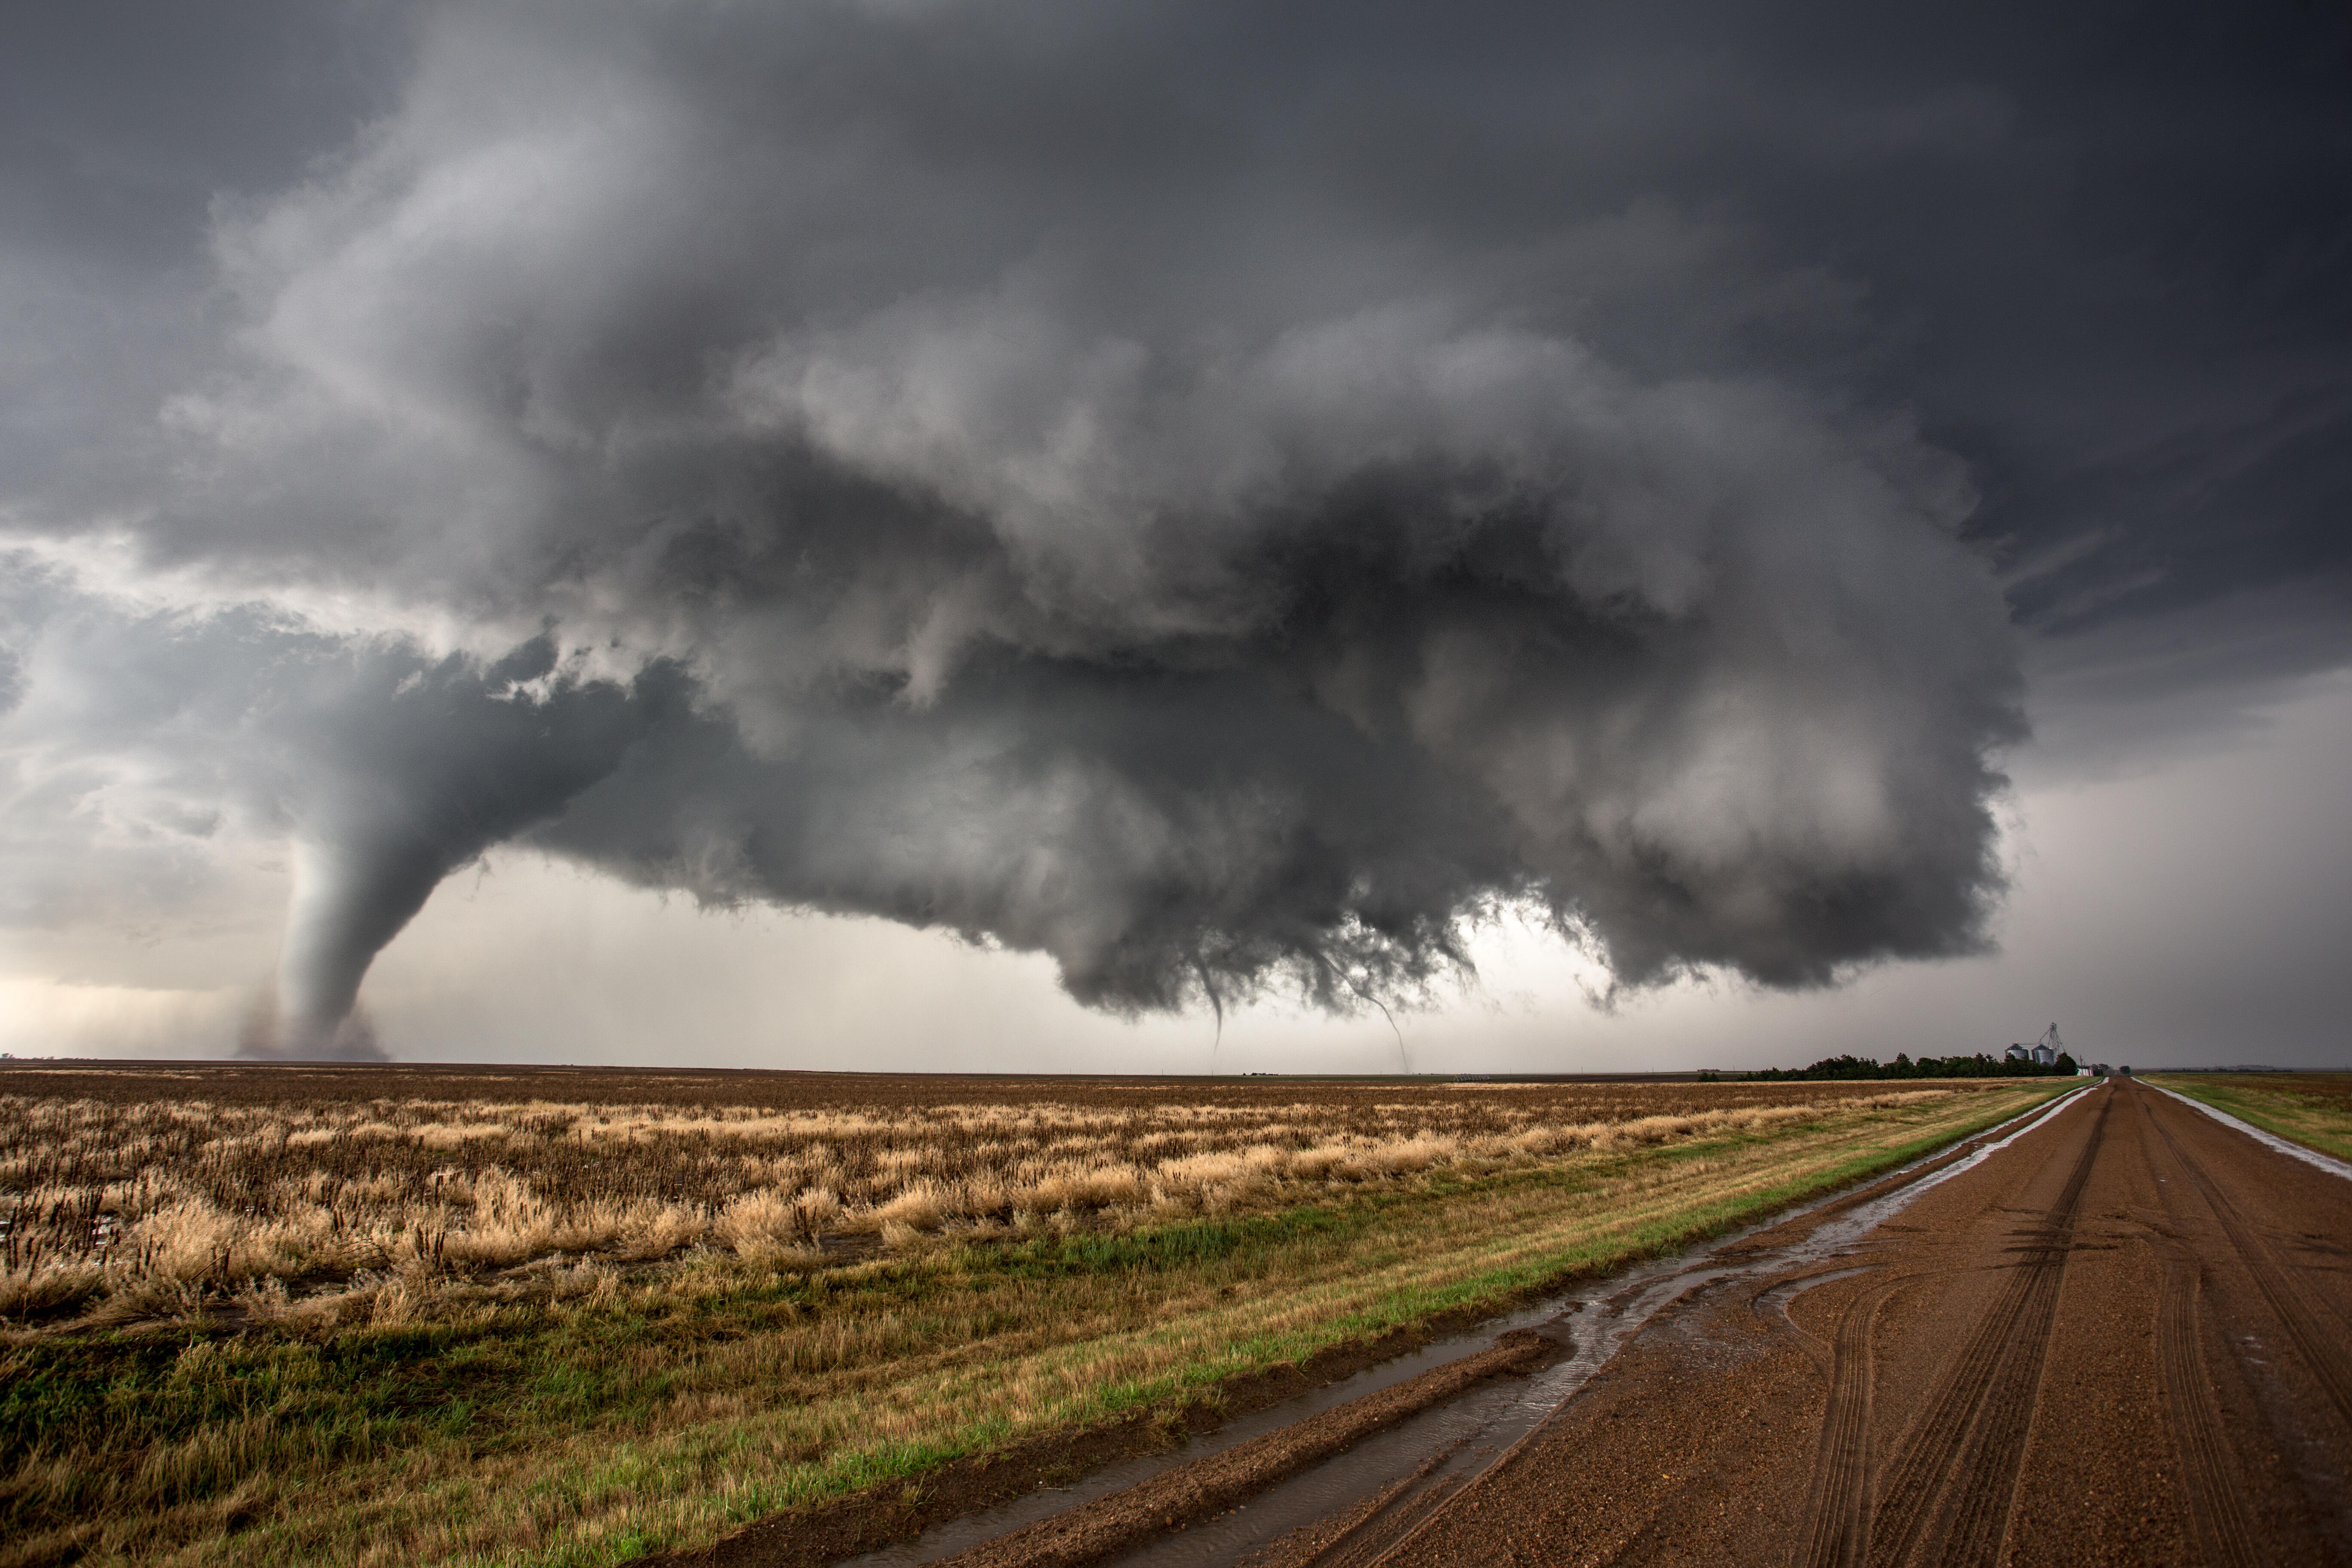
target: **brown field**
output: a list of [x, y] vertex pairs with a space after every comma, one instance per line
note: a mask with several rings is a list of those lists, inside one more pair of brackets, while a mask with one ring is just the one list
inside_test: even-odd
[[963, 1079], [503, 1069], [14, 1066], [0, 1071], [0, 1214], [9, 1217], [0, 1327], [0, 1568], [58, 1563], [584, 1564], [617, 1562], [887, 1487], [912, 1500], [940, 1465], [1087, 1425], [1215, 1404], [1224, 1384], [1446, 1316], [1487, 1311], [1877, 1170], [2021, 1110], [2064, 1086], [2049, 1082], [1551, 1084]]
[[922, 1246], [1266, 1210], [1446, 1170], [1482, 1171], [1808, 1120], [1824, 1106], [1885, 1107], [1948, 1097], [1950, 1090], [1863, 1085], [1257, 1084], [581, 1071], [414, 1073], [394, 1068], [13, 1069], [0, 1096], [0, 1314], [50, 1316], [72, 1310], [109, 1322], [233, 1296], [246, 1311], [285, 1311], [297, 1296], [326, 1312], [394, 1277], [460, 1281], [592, 1259], [643, 1264], [702, 1249], [800, 1266]]

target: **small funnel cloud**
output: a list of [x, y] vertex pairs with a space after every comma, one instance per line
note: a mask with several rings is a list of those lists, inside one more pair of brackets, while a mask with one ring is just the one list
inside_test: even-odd
[[375, 956], [415, 916], [444, 877], [492, 846], [560, 813], [576, 793], [612, 771], [635, 738], [647, 706], [641, 697], [655, 678], [640, 677], [638, 691], [559, 673], [552, 635], [542, 635], [487, 667], [458, 655], [431, 666], [396, 651], [362, 659], [347, 684], [294, 721], [299, 739], [294, 880], [273, 1013], [248, 1031], [241, 1054], [268, 1058], [383, 1059], [373, 1028], [355, 1010], [361, 985]]

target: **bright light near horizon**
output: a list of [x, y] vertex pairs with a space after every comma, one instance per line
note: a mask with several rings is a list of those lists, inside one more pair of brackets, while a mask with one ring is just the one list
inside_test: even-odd
[[[2278, 999], [2312, 953], [2281, 949], [2269, 969], [2228, 960], [2227, 932], [2268, 920], [2315, 948], [2333, 940], [2327, 911], [2350, 869], [2333, 792], [2352, 763], [2352, 679], [2314, 680], [2223, 749], [2177, 756], [2158, 772], [2089, 780], [2025, 777], [2003, 840], [2017, 882], [2000, 928], [2004, 952], [1984, 959], [1887, 967], [1837, 991], [1778, 995], [1727, 981], [1692, 981], [1594, 1009], [1607, 974], [1525, 910], [1507, 909], [1469, 934], [1480, 982], [1435, 1011], [1398, 1016], [1407, 1060], [1427, 1071], [1643, 1070], [1799, 1063], [1847, 1049], [1885, 1058], [1992, 1049], [2055, 1018], [2097, 1059], [2189, 1063], [2279, 1058], [2283, 1065], [2346, 1066], [2345, 1052], [2297, 1058], [2261, 1033], [2293, 1023]], [[1397, 1035], [1377, 1013], [1329, 1020], [1278, 1000], [1229, 1009], [1222, 1039], [1208, 1015], [1125, 1021], [1084, 1010], [1057, 989], [1050, 962], [887, 923], [758, 909], [717, 913], [523, 850], [503, 850], [449, 879], [372, 972], [362, 998], [395, 1058], [873, 1069], [1195, 1073], [1213, 1071], [1389, 1072], [1400, 1066]], [[285, 890], [282, 868], [248, 871], [246, 917], [190, 930], [79, 928], [0, 948], [0, 1047], [15, 1055], [223, 1057], [271, 980]]]
[[0, 977], [0, 1050], [19, 1058], [94, 1056], [168, 1057], [224, 1054], [251, 1001], [250, 993], [238, 986], [196, 989], [111, 984], [17, 975]]

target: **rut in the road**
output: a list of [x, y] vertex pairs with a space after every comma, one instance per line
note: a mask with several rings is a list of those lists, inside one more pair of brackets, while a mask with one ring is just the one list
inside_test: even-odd
[[1259, 1554], [1247, 1562], [1276, 1561], [1289, 1568], [1373, 1568], [1392, 1556], [1397, 1544], [1422, 1528], [1463, 1489], [1460, 1482], [1441, 1480], [1433, 1485], [1423, 1485], [1445, 1456], [1433, 1456], [1412, 1475], [1399, 1480], [1338, 1523], [1318, 1540], [1297, 1542], [1291, 1550]]
[[1924, 1545], [1930, 1559], [1949, 1563], [1990, 1563], [1998, 1554], [2022, 1456], [2077, 1212], [2102, 1141], [2112, 1100], [2104, 1098], [2084, 1147], [2042, 1228], [2029, 1235], [2024, 1258], [1938, 1383], [1891, 1464], [1884, 1492], [1873, 1506], [1869, 1485], [1871, 1318], [1891, 1285], [1858, 1294], [1838, 1330], [1831, 1402], [1806, 1529], [1799, 1538], [1798, 1561], [1808, 1568], [1849, 1568], [1858, 1563], [1901, 1565]]
[[2209, 1560], [2221, 1568], [2259, 1568], [2262, 1562], [2242, 1500], [2242, 1481], [2222, 1427], [2218, 1404], [2199, 1344], [2199, 1278], [2194, 1261], [2168, 1258], [2164, 1268], [2164, 1296], [2158, 1313], [2158, 1360], [2167, 1401], [2175, 1416], [2187, 1510]]
[[1871, 1525], [1871, 1503], [1866, 1459], [1874, 1375], [1872, 1342], [1878, 1308], [1899, 1279], [1889, 1278], [1864, 1289], [1839, 1321], [1831, 1369], [1831, 1389], [1809, 1510], [1809, 1523], [1801, 1561], [1811, 1568], [1854, 1568], [1867, 1560]]
[[[1990, 1563], [1997, 1557], [2021, 1462], [2077, 1213], [2104, 1136], [2114, 1097], [2105, 1094], [2084, 1147], [2042, 1229], [2030, 1237], [2022, 1263], [1955, 1367], [1942, 1396], [1931, 1403], [1929, 1419], [1909, 1432], [1893, 1464], [1891, 1481], [1873, 1529], [1870, 1563], [1892, 1565], [1907, 1562], [1917, 1545], [1927, 1560], [1950, 1564]], [[1944, 1480], [1939, 1507], [1929, 1510], [1937, 1480]]]
[[1445, 1402], [1487, 1378], [1523, 1375], [1559, 1355], [1560, 1345], [1531, 1331], [1516, 1330], [1500, 1336], [1494, 1347], [1335, 1407], [1303, 1422], [1265, 1434], [969, 1549], [946, 1561], [959, 1568], [1082, 1568], [1130, 1549], [1160, 1532], [1197, 1522], [1246, 1501], [1273, 1484], [1433, 1405]]
[[[2164, 1296], [2158, 1313], [2158, 1363], [2168, 1401], [2176, 1416], [2176, 1440], [2182, 1469], [2187, 1512], [2209, 1560], [2226, 1568], [2257, 1568], [2264, 1560], [2243, 1502], [2244, 1478], [2222, 1426], [2213, 1384], [2200, 1346], [2201, 1270], [2197, 1256], [2175, 1236], [2158, 1237], [2164, 1258]], [[2286, 1291], [2265, 1277], [2270, 1259], [2249, 1253], [2246, 1232], [2210, 1179], [2183, 1152], [2144, 1099], [2133, 1102], [2144, 1145], [2170, 1169], [2171, 1178], [2158, 1187], [2177, 1232], [2221, 1228], [2275, 1310]], [[2324, 1386], [2335, 1394], [2344, 1380], [2327, 1376], [2339, 1340], [2296, 1331], [2308, 1326], [2281, 1311], [2280, 1317]], [[2184, 1212], [2192, 1194], [2205, 1211], [2203, 1217]]]

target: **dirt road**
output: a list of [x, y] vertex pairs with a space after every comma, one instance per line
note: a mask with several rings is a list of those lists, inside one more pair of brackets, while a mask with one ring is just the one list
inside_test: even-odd
[[1680, 1563], [2344, 1563], [2352, 1551], [2352, 1183], [2295, 1162], [2146, 1086], [2121, 1082], [2088, 1091], [2046, 1123], [1917, 1200], [1840, 1257], [1700, 1289], [1657, 1320], [1571, 1401], [1498, 1462], [1453, 1494], [1384, 1510], [1377, 1499], [1255, 1557], [1266, 1568], [1456, 1568], [1456, 1564]]
[[1792, 1568], [1920, 1564], [2352, 1563], [2352, 1183], [2127, 1079], [2093, 1088], [1901, 1173], [1729, 1244], [1640, 1270], [1468, 1358], [982, 1542], [951, 1556], [917, 1546], [892, 1563], [950, 1561], [958, 1568], [1453, 1568], [1464, 1564], [1789, 1563]]

